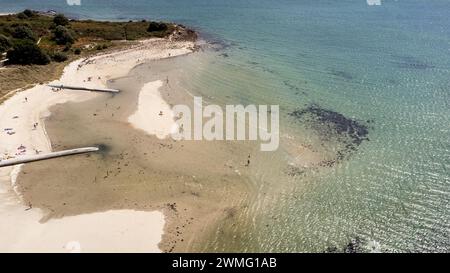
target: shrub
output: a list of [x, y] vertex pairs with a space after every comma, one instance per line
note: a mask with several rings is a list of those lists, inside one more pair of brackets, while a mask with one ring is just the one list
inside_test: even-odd
[[67, 60], [68, 60], [68, 56], [66, 54], [59, 52], [57, 52], [52, 55], [52, 60], [56, 61], [57, 62], [63, 62]]
[[103, 50], [108, 48], [108, 45], [106, 44], [101, 44], [103, 45], [98, 45], [96, 46], [96, 50]]
[[9, 39], [5, 36], [1, 34], [0, 35], [0, 53], [2, 53], [6, 51], [11, 47], [11, 43]]
[[65, 26], [69, 24], [69, 19], [62, 14], [58, 14], [54, 17], [53, 22], [58, 26]]
[[74, 51], [75, 56], [76, 55], [80, 55], [82, 51], [81, 50], [80, 48], [76, 48]]
[[56, 27], [54, 31], [54, 39], [58, 45], [65, 45], [72, 44], [75, 42], [75, 38], [73, 36], [72, 32], [65, 27], [60, 25]]
[[23, 20], [32, 18], [33, 17], [36, 15], [36, 12], [29, 9], [27, 9], [22, 12], [18, 13], [17, 16], [18, 18]]
[[19, 64], [23, 65], [32, 64], [44, 65], [50, 63], [50, 59], [48, 55], [39, 48], [35, 43], [28, 40], [23, 40], [15, 43], [12, 49], [7, 52], [8, 62], [12, 64]]
[[23, 11], [23, 14], [27, 16], [28, 17], [34, 17], [36, 14], [36, 12], [29, 9], [27, 9]]
[[20, 25], [16, 27], [15, 27], [12, 33], [12, 36], [17, 39], [25, 39], [33, 41], [36, 41], [36, 39], [35, 35], [31, 29], [31, 28], [25, 25]]
[[147, 30], [148, 32], [163, 31], [167, 30], [168, 28], [167, 24], [166, 23], [158, 22], [150, 22], [149, 26]]
[[17, 14], [17, 18], [23, 20], [28, 19], [28, 16], [22, 12]]

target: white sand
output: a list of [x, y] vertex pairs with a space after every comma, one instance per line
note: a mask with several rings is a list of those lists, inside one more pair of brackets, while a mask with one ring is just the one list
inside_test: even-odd
[[160, 80], [145, 84], [140, 92], [139, 97], [138, 107], [135, 113], [129, 117], [128, 121], [136, 128], [143, 130], [149, 134], [154, 135], [161, 139], [165, 138], [171, 134], [174, 129], [176, 130], [177, 126], [174, 120], [174, 114], [170, 107], [162, 98], [158, 89], [163, 86], [163, 82]]
[[[133, 251], [158, 252], [157, 242], [161, 239], [164, 215], [160, 212], [113, 211], [80, 216], [68, 217], [39, 224], [43, 212], [36, 209], [26, 210], [26, 204], [22, 204], [19, 192], [14, 192], [15, 179], [20, 171], [20, 165], [13, 168], [0, 168], [0, 251], [7, 252], [11, 251], [18, 252], [67, 251], [63, 246], [70, 242], [79, 242], [83, 251]], [[32, 154], [38, 151], [51, 152], [51, 144], [45, 131], [44, 120], [50, 114], [48, 110], [53, 105], [70, 101], [83, 101], [102, 94], [77, 91], [64, 91], [54, 92], [46, 85], [38, 85], [30, 89], [18, 93], [0, 105], [0, 159], [16, 156], [20, 145], [26, 146], [22, 154]], [[145, 61], [190, 53], [194, 44], [190, 42], [179, 42], [173, 43], [163, 39], [152, 39], [126, 50], [102, 55], [85, 60], [77, 60], [67, 66], [61, 79], [51, 84], [58, 84], [105, 88], [108, 79], [124, 76], [135, 66]], [[148, 88], [149, 92], [144, 92], [143, 100], [140, 99], [140, 106], [150, 108], [154, 106], [166, 108], [165, 103], [160, 96], [153, 95], [157, 83], [151, 83]], [[168, 110], [164, 118], [152, 115], [145, 120], [153, 133], [163, 135], [167, 130], [166, 122], [170, 116]], [[5, 130], [9, 128], [15, 133], [9, 136]], [[77, 248], [77, 243], [71, 243], [70, 246]], [[38, 123], [37, 128], [33, 130], [34, 123]], [[150, 102], [150, 107], [143, 105]], [[140, 120], [137, 124], [144, 124]]]
[[[12, 220], [15, 225], [7, 225], [0, 228], [2, 235], [2, 242], [0, 246], [0, 252], [89, 252], [141, 252], [145, 253], [160, 252], [157, 246], [161, 239], [164, 227], [164, 220], [159, 212], [146, 212], [127, 210], [121, 210], [66, 217], [61, 219], [53, 219], [43, 224], [39, 223], [40, 215], [34, 211], [25, 211], [17, 206], [11, 206], [7, 212], [0, 211], [5, 220]], [[10, 236], [5, 236], [5, 232]]]

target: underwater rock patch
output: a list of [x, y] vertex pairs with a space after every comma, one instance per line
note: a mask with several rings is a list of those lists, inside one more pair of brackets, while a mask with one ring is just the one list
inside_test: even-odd
[[325, 251], [325, 253], [362, 253], [366, 252], [362, 247], [362, 241], [359, 237], [355, 237], [357, 238], [352, 239], [348, 244], [341, 248], [340, 249], [334, 246], [332, 247], [328, 247]]
[[359, 237], [354, 237], [356, 238], [351, 239], [347, 244], [339, 248], [335, 246], [333, 246], [326, 248], [324, 252], [327, 253], [379, 253], [386, 252], [387, 249], [383, 249], [379, 243], [375, 241], [369, 241], [365, 239], [363, 239]]
[[348, 118], [341, 114], [337, 112], [330, 110], [324, 109], [316, 105], [311, 105], [306, 108], [301, 110], [297, 110], [289, 114], [291, 116], [299, 119], [306, 118], [308, 115], [311, 121], [315, 121], [327, 126], [332, 131], [322, 130], [327, 134], [334, 132], [339, 135], [347, 135], [352, 139], [354, 144], [359, 145], [365, 140], [367, 140], [369, 132], [367, 126], [355, 120]]
[[[340, 113], [330, 110], [322, 108], [319, 106], [314, 104], [302, 109], [293, 111], [289, 115], [299, 121], [306, 122], [306, 125], [310, 127], [317, 132], [320, 138], [325, 141], [337, 140], [342, 143], [342, 148], [336, 151], [336, 159], [324, 161], [322, 165], [330, 167], [342, 160], [346, 158], [351, 154], [356, 151], [363, 141], [368, 141], [369, 127], [361, 122], [347, 117]], [[373, 123], [373, 121], [369, 121], [366, 123]]]

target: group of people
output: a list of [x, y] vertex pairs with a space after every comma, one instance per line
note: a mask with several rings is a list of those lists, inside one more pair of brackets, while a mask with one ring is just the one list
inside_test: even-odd
[[15, 133], [12, 128], [7, 128], [3, 130], [9, 135], [14, 135]]
[[56, 88], [52, 87], [51, 89], [53, 92], [57, 92], [62, 90], [62, 88]]

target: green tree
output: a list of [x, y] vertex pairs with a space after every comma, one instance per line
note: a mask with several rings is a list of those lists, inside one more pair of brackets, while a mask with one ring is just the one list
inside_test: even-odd
[[36, 12], [29, 9], [27, 9], [23, 11], [23, 15], [24, 14], [28, 17], [32, 17], [36, 15]]
[[54, 17], [53, 22], [58, 26], [65, 26], [69, 24], [69, 19], [62, 14], [58, 14]]
[[54, 39], [58, 45], [70, 45], [74, 43], [75, 41], [75, 39], [71, 31], [65, 27], [60, 25], [61, 26], [57, 26], [54, 31]]
[[17, 16], [18, 19], [25, 20], [29, 18], [22, 12], [20, 13], [18, 13]]
[[57, 62], [63, 62], [67, 60], [68, 60], [68, 56], [66, 54], [59, 52], [52, 54], [52, 59]]
[[50, 57], [38, 47], [35, 43], [28, 40], [23, 40], [15, 43], [12, 49], [7, 52], [7, 56], [9, 64], [19, 64], [24, 65], [33, 64], [44, 65], [50, 63]]
[[31, 10], [27, 9], [22, 12], [18, 13], [17, 16], [19, 19], [24, 20], [29, 19], [35, 16], [36, 14], [37, 13]]
[[36, 41], [36, 37], [31, 28], [25, 25], [20, 25], [16, 27], [15, 27], [12, 33], [12, 36], [17, 39], [28, 39], [26, 40]]
[[2, 53], [6, 51], [11, 47], [11, 43], [9, 39], [5, 36], [1, 34], [0, 35], [0, 53]]

